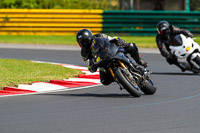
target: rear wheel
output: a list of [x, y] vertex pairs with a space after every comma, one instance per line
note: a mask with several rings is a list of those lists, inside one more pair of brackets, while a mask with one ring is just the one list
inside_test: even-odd
[[141, 96], [141, 92], [139, 87], [138, 86], [135, 82], [136, 81], [134, 81], [130, 79], [122, 68], [117, 68], [115, 71], [115, 77], [118, 81], [131, 95], [135, 97], [139, 97]]
[[150, 80], [145, 80], [143, 83], [142, 88], [141, 86], [141, 90], [142, 90], [144, 94], [149, 95], [153, 95], [156, 91], [157, 90], [156, 87], [153, 86], [153, 82]]

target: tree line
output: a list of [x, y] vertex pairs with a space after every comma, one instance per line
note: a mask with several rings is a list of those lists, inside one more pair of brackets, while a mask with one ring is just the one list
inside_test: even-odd
[[200, 0], [190, 0], [190, 9], [193, 11], [200, 11]]
[[[94, 9], [111, 10], [119, 10], [119, 0], [0, 0], [0, 8], [19, 9]], [[193, 11], [200, 11], [200, 0], [190, 0], [190, 9]]]
[[0, 8], [23, 9], [95, 9], [112, 10], [117, 10], [119, 9], [118, 0], [0, 0]]

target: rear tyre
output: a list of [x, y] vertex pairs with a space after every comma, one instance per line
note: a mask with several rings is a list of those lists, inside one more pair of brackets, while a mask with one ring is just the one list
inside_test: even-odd
[[115, 73], [115, 77], [118, 81], [131, 95], [135, 97], [140, 97], [141, 95], [140, 89], [136, 83], [132, 81], [130, 81], [130, 80], [126, 75], [122, 68], [117, 68], [114, 73]]
[[152, 95], [156, 92], [157, 88], [153, 86], [153, 84], [151, 80], [150, 81], [146, 80], [143, 82], [143, 84], [141, 88], [142, 92], [147, 95]]

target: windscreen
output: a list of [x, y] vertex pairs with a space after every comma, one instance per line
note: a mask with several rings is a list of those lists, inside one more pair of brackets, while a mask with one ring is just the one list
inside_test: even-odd
[[116, 54], [118, 48], [117, 47], [114, 43], [110, 43], [108, 40], [104, 40], [104, 49], [101, 50], [101, 58], [104, 59], [108, 59], [108, 60], [114, 57]]
[[181, 36], [179, 35], [174, 35], [176, 36], [172, 37], [172, 43], [169, 45], [176, 46], [181, 46], [183, 42]]

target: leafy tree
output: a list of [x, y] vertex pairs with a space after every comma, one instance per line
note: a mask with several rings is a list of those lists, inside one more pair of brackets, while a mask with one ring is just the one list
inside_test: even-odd
[[193, 11], [200, 11], [200, 1], [198, 0], [190, 0], [190, 9]]

